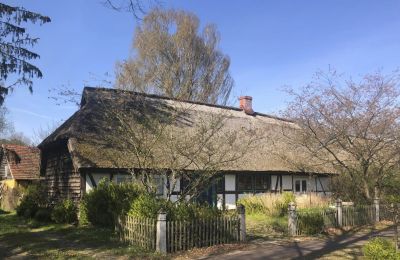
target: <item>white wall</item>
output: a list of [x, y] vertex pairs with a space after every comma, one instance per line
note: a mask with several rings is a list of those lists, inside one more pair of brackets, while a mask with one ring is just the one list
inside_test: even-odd
[[[175, 186], [173, 191], [175, 192], [179, 192], [180, 190], [180, 179], [178, 176], [175, 181], [175, 183], [176, 181]], [[170, 185], [172, 186], [174, 182], [174, 181], [171, 177], [170, 181]]]
[[223, 207], [223, 194], [217, 194], [217, 207], [218, 209], [222, 209]]
[[[102, 178], [106, 178], [108, 181], [110, 177], [110, 174], [108, 173], [92, 173], [93, 178], [96, 184], [97, 185]], [[92, 183], [90, 178], [89, 177], [87, 173], [86, 175], [86, 192], [88, 192], [93, 189]], [[115, 177], [114, 178], [115, 180]]]
[[[318, 176], [319, 180], [317, 178], [317, 191], [322, 192], [322, 191], [329, 192], [331, 190], [330, 187], [331, 178], [327, 176], [322, 176], [324, 177], [319, 177]], [[321, 184], [321, 182], [323, 187], [322, 189]]]
[[234, 194], [226, 194], [225, 197], [225, 205], [226, 209], [236, 209], [236, 199]]
[[178, 199], [178, 195], [171, 195], [171, 200], [172, 202], [176, 202]]
[[292, 187], [292, 175], [283, 175], [282, 178], [282, 189], [285, 190], [290, 189], [291, 191]]
[[225, 177], [225, 191], [235, 191], [235, 186], [236, 188], [235, 182], [236, 184], [236, 179], [235, 177], [237, 176], [230, 174], [226, 174]]
[[[280, 177], [276, 175], [272, 175], [271, 178], [271, 191], [275, 191], [276, 189], [275, 190], [277, 179]], [[278, 179], [278, 183], [277, 190], [281, 189], [280, 188], [280, 184]]]

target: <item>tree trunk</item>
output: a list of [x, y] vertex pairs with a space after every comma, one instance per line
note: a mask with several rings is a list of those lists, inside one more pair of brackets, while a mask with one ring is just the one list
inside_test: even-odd
[[369, 187], [367, 180], [363, 179], [364, 193], [364, 194], [367, 199], [371, 199]]

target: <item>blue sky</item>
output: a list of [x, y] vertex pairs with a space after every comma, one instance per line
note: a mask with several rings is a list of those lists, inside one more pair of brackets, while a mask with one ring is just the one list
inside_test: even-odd
[[[289, 85], [295, 88], [300, 87], [310, 81], [317, 70], [326, 70], [331, 65], [341, 72], [357, 77], [379, 69], [388, 72], [399, 68], [400, 58], [400, 1], [351, 1], [347, 0], [305, 1], [219, 1], [212, 0], [192, 1], [166, 1], [162, 3], [165, 8], [174, 8], [187, 10], [196, 14], [203, 24], [214, 23], [220, 32], [221, 38], [220, 49], [231, 57], [231, 73], [235, 81], [234, 97], [242, 95], [250, 95], [254, 97], [253, 103], [256, 111], [267, 113], [275, 113], [284, 107], [289, 98], [281, 91], [282, 86]], [[57, 106], [49, 97], [49, 90], [66, 84], [80, 91], [85, 84], [95, 85], [92, 74], [101, 79], [105, 73], [113, 73], [116, 61], [125, 59], [129, 55], [135, 26], [137, 22], [130, 13], [119, 13], [101, 6], [100, 0], [72, 0], [66, 1], [38, 0], [4, 1], [12, 5], [22, 5], [28, 9], [50, 16], [53, 22], [42, 26], [28, 26], [32, 35], [40, 37], [40, 41], [34, 49], [41, 55], [41, 59], [34, 62], [43, 70], [44, 78], [34, 81], [34, 93], [30, 94], [27, 89], [19, 88], [6, 99], [6, 106], [9, 111], [9, 118], [14, 124], [16, 130], [32, 136], [34, 130], [67, 119], [77, 108], [72, 105]]]

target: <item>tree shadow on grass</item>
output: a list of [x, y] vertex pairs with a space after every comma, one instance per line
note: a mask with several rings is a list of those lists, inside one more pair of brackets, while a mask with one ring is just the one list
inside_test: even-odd
[[27, 258], [69, 258], [73, 257], [80, 258], [105, 258], [114, 257], [120, 255], [125, 255], [143, 258], [157, 258], [157, 255], [140, 248], [129, 247], [118, 242], [112, 231], [107, 229], [98, 229], [90, 227], [77, 227], [71, 226], [63, 228], [57, 228], [56, 226], [45, 230], [35, 231], [35, 229], [14, 233], [4, 234], [0, 236], [0, 259], [10, 257]]
[[[301, 243], [295, 242], [294, 245], [298, 252], [298, 257], [293, 259], [313, 259], [321, 257], [328, 255], [337, 251], [343, 250], [351, 248], [353, 249], [358, 248], [360, 251], [361, 244], [360, 242], [367, 240], [372, 237], [378, 236], [382, 236], [387, 237], [393, 236], [392, 231], [393, 227], [389, 226], [381, 230], [373, 230], [369, 232], [362, 231], [363, 228], [359, 228], [348, 231], [338, 236], [328, 238], [322, 243], [317, 243], [314, 245], [311, 244], [307, 246], [301, 245]], [[309, 252], [311, 253], [303, 253], [305, 251]], [[357, 257], [357, 254], [352, 256]]]

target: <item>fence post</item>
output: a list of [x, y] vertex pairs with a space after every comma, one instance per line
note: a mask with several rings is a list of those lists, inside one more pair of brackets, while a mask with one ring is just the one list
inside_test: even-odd
[[336, 202], [336, 211], [337, 223], [338, 227], [342, 227], [343, 223], [343, 210], [342, 201], [341, 199], [337, 199]]
[[375, 197], [374, 200], [375, 216], [375, 222], [379, 222], [380, 220], [380, 199], [377, 197]]
[[393, 214], [394, 214], [393, 218], [394, 224], [394, 238], [396, 250], [397, 253], [399, 250], [400, 245], [399, 244], [399, 213], [400, 203], [393, 204], [393, 202], [391, 206], [392, 210]]
[[297, 233], [297, 219], [296, 206], [295, 202], [290, 202], [288, 208], [288, 231], [290, 236], [295, 236]]
[[156, 240], [156, 251], [162, 253], [167, 253], [167, 249], [166, 224], [166, 213], [162, 208], [158, 213], [157, 221]]
[[237, 210], [240, 223], [239, 238], [240, 242], [245, 242], [246, 240], [246, 223], [245, 210], [245, 206], [241, 204], [238, 204], [237, 206]]

